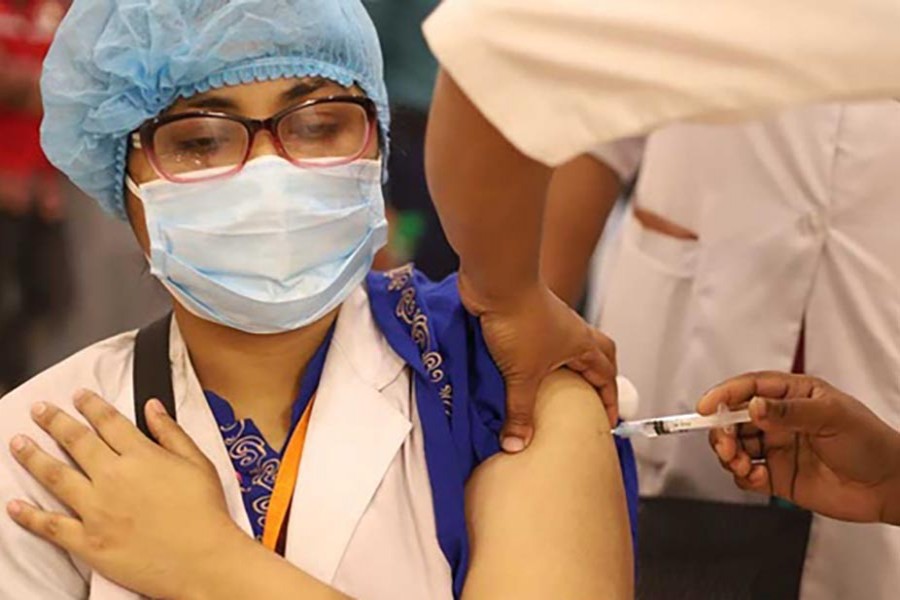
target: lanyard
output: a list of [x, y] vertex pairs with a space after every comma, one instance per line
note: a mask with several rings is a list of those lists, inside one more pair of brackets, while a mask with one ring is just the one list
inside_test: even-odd
[[299, 474], [299, 470], [313, 406], [314, 397], [308, 405], [290, 438], [281, 462], [266, 517], [262, 541], [263, 545], [270, 550], [277, 553], [279, 540], [282, 536]]

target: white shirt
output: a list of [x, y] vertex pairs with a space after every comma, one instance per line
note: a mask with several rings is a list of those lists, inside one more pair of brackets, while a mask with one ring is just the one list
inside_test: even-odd
[[590, 150], [601, 143], [642, 134], [676, 120], [731, 120], [770, 109], [825, 99], [900, 97], [900, 2], [893, 0], [714, 0], [445, 0], [425, 24], [426, 38], [442, 66], [481, 111], [522, 153], [554, 167]]
[[[805, 372], [825, 379], [864, 402], [885, 421], [900, 429], [900, 181], [900, 101], [820, 105], [742, 126], [677, 125], [657, 132], [647, 138], [634, 203], [698, 234], [699, 241], [677, 239], [645, 229], [632, 215], [627, 216], [617, 255], [610, 265], [600, 327], [617, 341], [619, 368], [641, 392], [640, 417], [693, 412], [698, 397], [719, 381], [750, 370], [791, 370], [804, 317], [806, 322]], [[900, 590], [900, 527], [848, 524], [814, 517], [801, 594], [803, 600], [890, 599]], [[758, 503], [760, 496], [742, 493], [720, 468], [703, 435], [635, 442], [642, 493]], [[609, 145], [596, 154], [617, 157], [613, 162], [624, 176], [635, 170], [634, 143]]]
[[[311, 575], [355, 598], [378, 600], [405, 598], [452, 599], [451, 572], [437, 541], [430, 484], [425, 460], [423, 436], [406, 364], [391, 349], [373, 321], [365, 291], [360, 287], [343, 305], [325, 365], [311, 419], [289, 522], [286, 558]], [[80, 388], [92, 389], [133, 420], [132, 362], [135, 332], [131, 332], [94, 345], [53, 368], [2, 399], [0, 403], [0, 439], [8, 440], [17, 433], [27, 433], [56, 458], [65, 459], [58, 446], [29, 418], [29, 408], [35, 401], [51, 401], [77, 416], [69, 398]], [[133, 600], [138, 596], [107, 581], [60, 550], [19, 528], [5, 515], [0, 518], [0, 598], [54, 600], [60, 599]], [[191, 365], [177, 326], [172, 326], [170, 355], [179, 422], [217, 468], [232, 518], [249, 535], [253, 534], [221, 435]], [[47, 510], [64, 511], [64, 507], [28, 475], [6, 452], [0, 452], [0, 503], [23, 498]]]

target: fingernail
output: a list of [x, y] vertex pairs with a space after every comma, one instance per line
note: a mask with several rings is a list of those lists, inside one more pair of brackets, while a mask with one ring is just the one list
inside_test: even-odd
[[73, 404], [76, 408], [80, 408], [80, 406], [86, 398], [90, 393], [87, 389], [79, 389], [73, 396]]
[[758, 484], [763, 482], [765, 479], [765, 466], [761, 465], [755, 465], [748, 476], [752, 483]]
[[22, 504], [18, 501], [14, 500], [9, 502], [7, 506], [8, 513], [13, 516], [19, 515], [22, 511]]
[[715, 452], [720, 456], [723, 454], [724, 450], [724, 443], [720, 440], [715, 443]]
[[751, 411], [757, 415], [761, 419], [766, 417], [767, 413], [767, 402], [762, 398], [756, 397], [751, 400], [750, 407]]
[[159, 416], [167, 414], [165, 408], [159, 400], [155, 399], [151, 399], [147, 404], [147, 407], [151, 413]]
[[521, 452], [525, 449], [525, 442], [522, 438], [514, 436], [507, 436], [502, 439], [502, 448], [505, 452], [513, 454]]
[[32, 407], [32, 415], [35, 417], [40, 417], [45, 413], [47, 409], [47, 405], [42, 402], [36, 402]]
[[27, 441], [25, 437], [21, 435], [15, 435], [11, 441], [10, 445], [12, 450], [17, 453], [23, 451], [27, 445]]

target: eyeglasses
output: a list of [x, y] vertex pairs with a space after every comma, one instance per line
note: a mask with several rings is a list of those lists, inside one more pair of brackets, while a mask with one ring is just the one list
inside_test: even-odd
[[220, 112], [194, 111], [159, 117], [145, 123], [132, 136], [134, 147], [144, 149], [151, 164], [160, 177], [176, 183], [189, 183], [229, 177], [241, 171], [250, 158], [254, 140], [260, 131], [265, 130], [271, 134], [278, 154], [299, 167], [314, 168], [337, 166], [352, 162], [362, 157], [376, 134], [377, 110], [374, 102], [367, 98], [354, 96], [332, 96], [309, 100], [285, 110], [266, 120], [252, 119]]

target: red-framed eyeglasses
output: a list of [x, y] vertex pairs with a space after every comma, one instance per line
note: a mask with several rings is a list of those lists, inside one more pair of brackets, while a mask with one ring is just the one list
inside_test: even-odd
[[374, 102], [368, 98], [355, 96], [330, 96], [310, 100], [288, 108], [268, 119], [258, 120], [221, 112], [193, 111], [158, 117], [143, 124], [133, 135], [133, 146], [144, 150], [152, 166], [160, 177], [176, 183], [189, 183], [229, 177], [239, 173], [251, 157], [254, 139], [259, 132], [265, 130], [271, 134], [278, 154], [298, 167], [307, 168], [331, 167], [349, 163], [363, 157], [377, 133], [377, 110]]

